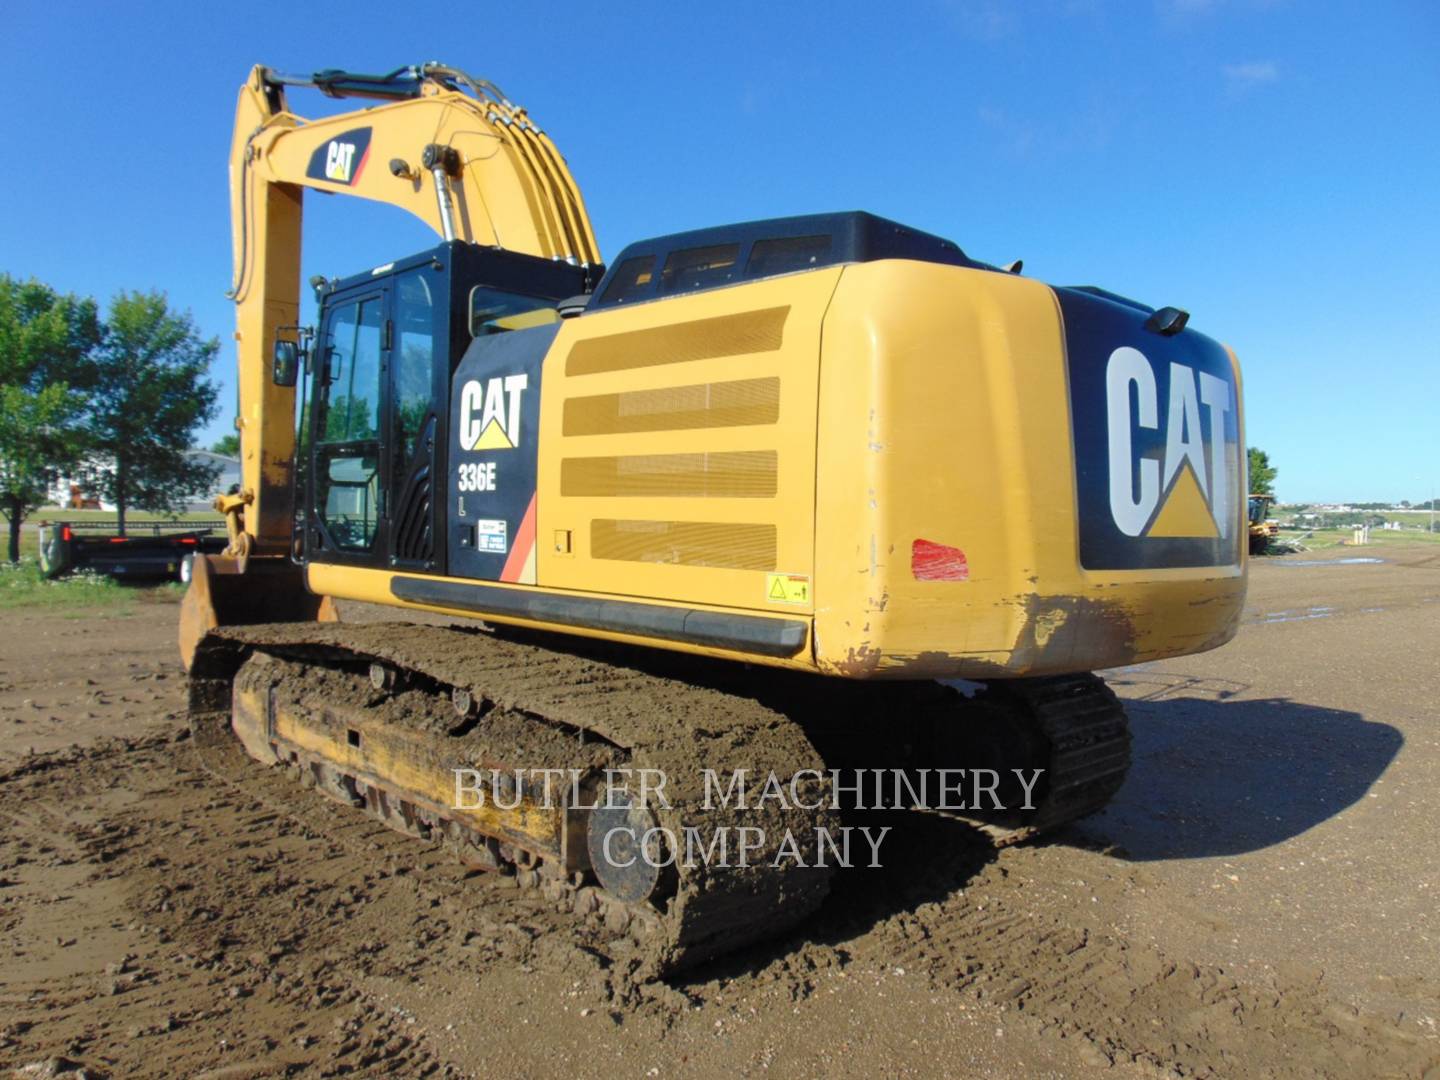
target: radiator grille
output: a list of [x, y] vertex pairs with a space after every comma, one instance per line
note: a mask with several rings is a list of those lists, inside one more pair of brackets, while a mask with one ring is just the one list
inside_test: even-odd
[[708, 383], [571, 398], [565, 402], [563, 432], [567, 436], [614, 434], [775, 424], [779, 418], [780, 379], [765, 378]]
[[784, 325], [790, 309], [785, 306], [709, 318], [671, 325], [624, 332], [580, 341], [572, 347], [567, 357], [566, 374], [572, 376], [631, 369], [727, 356], [776, 351], [781, 347]]
[[774, 525], [695, 522], [596, 519], [591, 522], [591, 554], [593, 558], [652, 563], [767, 571], [775, 570], [776, 559], [776, 529]]
[[762, 498], [774, 497], [777, 486], [777, 452], [771, 451], [724, 452], [572, 458], [562, 460], [561, 491], [562, 496], [632, 496]]

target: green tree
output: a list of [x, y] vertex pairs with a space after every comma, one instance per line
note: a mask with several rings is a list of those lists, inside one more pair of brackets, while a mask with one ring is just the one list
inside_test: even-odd
[[1274, 495], [1274, 483], [1278, 470], [1270, 465], [1268, 454], [1264, 451], [1254, 447], [1248, 447], [1249, 486], [1251, 494]]
[[373, 407], [369, 398], [340, 394], [328, 403], [325, 413], [324, 433], [321, 442], [342, 442], [378, 439], [378, 409]]
[[174, 510], [188, 496], [206, 489], [218, 475], [214, 467], [187, 456], [197, 430], [216, 416], [218, 389], [206, 376], [219, 348], [218, 338], [202, 339], [189, 313], [172, 313], [163, 292], [122, 292], [112, 301], [105, 322], [103, 343], [96, 353], [97, 381], [91, 399], [88, 421], [92, 442], [104, 467], [95, 476], [96, 485], [116, 507], [118, 532], [125, 535], [125, 515], [131, 509], [154, 511]]
[[101, 335], [94, 302], [60, 294], [35, 280], [23, 282], [0, 273], [0, 507], [9, 522], [8, 558], [19, 561], [22, 519], [45, 502], [51, 485], [60, 475], [79, 466], [87, 446], [81, 420], [85, 399], [80, 391], [94, 383], [91, 354]]
[[231, 433], [224, 436], [214, 442], [210, 449], [213, 453], [228, 457], [239, 457], [240, 443], [238, 434]]

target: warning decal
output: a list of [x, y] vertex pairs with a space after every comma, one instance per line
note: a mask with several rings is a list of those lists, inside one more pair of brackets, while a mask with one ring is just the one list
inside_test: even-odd
[[476, 522], [475, 550], [482, 552], [504, 554], [508, 553], [507, 532], [507, 521], [503, 519], [485, 519]]
[[770, 602], [801, 604], [808, 604], [811, 598], [810, 591], [810, 580], [808, 576], [787, 574], [766, 574], [766, 597]]

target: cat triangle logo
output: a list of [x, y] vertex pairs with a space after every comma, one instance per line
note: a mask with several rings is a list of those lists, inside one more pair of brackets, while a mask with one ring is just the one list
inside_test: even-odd
[[[1221, 539], [1230, 535], [1233, 527], [1236, 441], [1232, 441], [1226, 417], [1236, 413], [1236, 397], [1226, 380], [1175, 361], [1164, 365], [1169, 388], [1163, 401], [1154, 367], [1141, 351], [1127, 345], [1112, 352], [1106, 371], [1109, 460], [1109, 498], [1112, 521], [1123, 535], [1133, 537]], [[1151, 444], [1142, 450], [1141, 436]]]
[[459, 441], [462, 449], [468, 451], [504, 450], [517, 448], [521, 442], [522, 396], [528, 386], [528, 374], [491, 377], [484, 381], [469, 379], [461, 389], [458, 420]]
[[1177, 472], [1175, 480], [1160, 507], [1146, 535], [1157, 538], [1181, 538], [1200, 537], [1212, 539], [1218, 538], [1217, 526], [1200, 488], [1199, 482], [1190, 463], [1186, 461]]
[[476, 450], [514, 449], [513, 444], [507, 436], [497, 419], [492, 419], [484, 429], [477, 441], [471, 449]]

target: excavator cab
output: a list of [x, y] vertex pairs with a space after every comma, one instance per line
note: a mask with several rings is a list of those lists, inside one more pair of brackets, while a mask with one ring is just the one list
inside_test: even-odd
[[461, 359], [477, 340], [559, 321], [558, 303], [587, 290], [598, 277], [598, 270], [457, 241], [339, 280], [316, 284], [319, 312], [297, 435], [297, 534], [294, 552], [299, 561], [445, 574], [448, 552], [443, 541], [449, 432], [451, 379]]
[[[340, 279], [314, 281], [318, 310], [315, 328], [282, 327], [275, 343], [271, 381], [277, 386], [298, 386], [295, 468], [292, 473], [295, 520], [289, 560], [212, 558], [198, 571], [181, 644], [221, 625], [334, 619], [332, 604], [307, 592], [300, 569], [308, 563], [446, 573], [447, 551], [443, 542], [450, 387], [455, 369], [474, 341], [559, 321], [560, 302], [588, 292], [603, 273], [603, 266], [584, 267], [453, 240], [430, 250]], [[283, 580], [281, 588], [255, 587], [256, 573]]]

